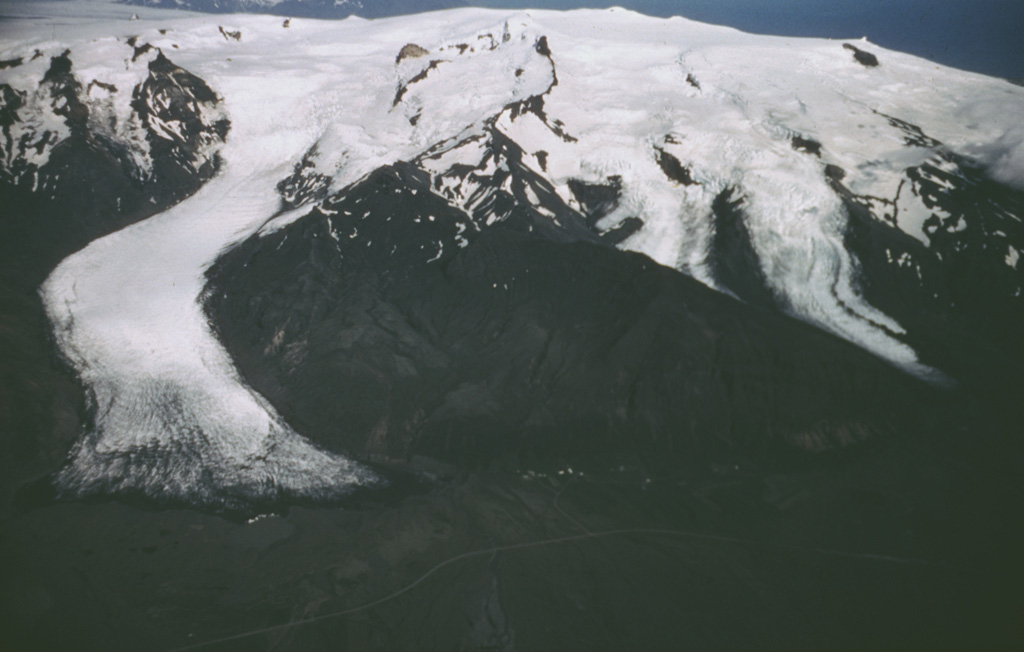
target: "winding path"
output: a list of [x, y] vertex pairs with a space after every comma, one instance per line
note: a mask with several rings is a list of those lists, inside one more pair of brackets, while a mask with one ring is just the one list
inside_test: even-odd
[[409, 583], [380, 598], [354, 607], [294, 620], [276, 625], [248, 630], [237, 634], [208, 640], [172, 649], [167, 652], [181, 652], [206, 648], [213, 645], [250, 638], [258, 635], [287, 630], [291, 628], [337, 618], [367, 610], [392, 600], [412, 590], [442, 569], [468, 559], [519, 550], [565, 544], [618, 536], [632, 536], [663, 537], [757, 547], [778, 551], [787, 551], [822, 557], [838, 557], [876, 563], [916, 565], [929, 565], [934, 563], [923, 559], [783, 544], [679, 529], [645, 528], [632, 528], [592, 531], [558, 506], [558, 499], [570, 484], [566, 484], [553, 498], [552, 505], [561, 516], [576, 527], [584, 529], [584, 533], [518, 543], [493, 546], [461, 553], [440, 561]]

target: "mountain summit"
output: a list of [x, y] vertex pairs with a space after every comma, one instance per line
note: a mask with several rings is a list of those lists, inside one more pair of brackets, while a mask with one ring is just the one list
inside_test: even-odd
[[764, 649], [1021, 648], [1020, 413], [1024, 268], [1024, 88], [856, 41], [756, 36], [677, 18], [660, 20], [619, 9], [560, 12], [460, 9], [378, 20], [233, 15], [109, 21], [19, 18], [0, 42], [0, 558], [12, 560], [0, 591], [0, 631], [20, 649], [189, 649], [226, 644], [256, 649]]
[[293, 495], [322, 496], [375, 475], [342, 459], [524, 467], [606, 464], [625, 458], [664, 471], [781, 447], [826, 451], [883, 433], [905, 380], [885, 365], [938, 386], [974, 381], [979, 357], [998, 347], [1004, 369], [1019, 363], [1024, 199], [1016, 86], [857, 43], [753, 36], [679, 19], [655, 20], [622, 10], [515, 14], [466, 9], [422, 18], [327, 23], [234, 17], [231, 26], [182, 21], [125, 35], [38, 48], [32, 41], [6, 47], [3, 174], [13, 192], [45, 197], [47, 209], [16, 227], [41, 238], [44, 213], [75, 212], [55, 204], [80, 182], [61, 160], [98, 156], [123, 186], [101, 187], [101, 205], [133, 206], [149, 182], [164, 190], [150, 202], [170, 206], [205, 182], [200, 192], [144, 222], [94, 243], [61, 263], [42, 288], [60, 348], [89, 389], [91, 422], [57, 483], [67, 495], [126, 492], [203, 504], [247, 504]]

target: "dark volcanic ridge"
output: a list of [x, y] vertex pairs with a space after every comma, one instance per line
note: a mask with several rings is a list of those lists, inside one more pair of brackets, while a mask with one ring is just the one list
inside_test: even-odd
[[892, 431], [901, 406], [929, 392], [925, 387], [858, 348], [794, 320], [732, 299], [639, 255], [615, 250], [586, 228], [588, 215], [539, 228], [537, 209], [518, 203], [499, 220], [457, 209], [431, 191], [430, 176], [408, 163], [382, 168], [272, 234], [248, 238], [211, 268], [205, 307], [246, 380], [273, 403], [294, 428], [326, 448], [357, 457], [441, 472], [487, 468], [552, 473], [567, 467], [603, 472], [627, 463], [660, 477], [674, 477], [720, 464], [763, 465], [786, 451], [818, 452], [844, 448]]

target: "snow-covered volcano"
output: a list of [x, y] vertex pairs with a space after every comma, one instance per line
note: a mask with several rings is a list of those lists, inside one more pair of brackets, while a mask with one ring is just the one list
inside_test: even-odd
[[328, 19], [344, 18], [353, 14], [368, 18], [375, 18], [429, 11], [462, 6], [467, 3], [450, 0], [230, 0], [121, 0], [126, 4], [144, 7], [152, 7], [227, 14], [244, 12], [273, 14], [283, 16]]
[[[755, 36], [680, 19], [655, 20], [625, 10], [511, 13], [463, 8], [406, 18], [333, 22], [242, 16], [94, 25], [57, 44], [46, 25], [24, 21], [0, 49], [5, 178], [28, 179], [78, 128], [115, 147], [145, 178], [155, 152], [175, 143], [173, 161], [218, 160], [218, 171], [199, 192], [157, 216], [97, 241], [62, 262], [41, 289], [63, 353], [77, 370], [95, 402], [89, 425], [57, 482], [64, 493], [133, 492], [210, 504], [267, 500], [283, 495], [326, 497], [376, 477], [346, 457], [310, 445], [241, 377], [210, 326], [202, 302], [216, 302], [219, 287], [206, 287], [208, 269], [237, 243], [273, 242], [284, 253], [288, 237], [325, 239], [309, 255], [409, 273], [446, 264], [496, 227], [557, 243], [582, 242], [636, 252], [762, 311], [782, 313], [839, 336], [915, 376], [944, 384], [949, 374], [928, 320], [957, 311], [1002, 329], [1021, 314], [1024, 184], [1024, 88], [875, 47], [871, 43]], [[205, 108], [193, 103], [191, 117], [157, 118], [143, 91], [145, 75], [171, 65], [203, 81], [218, 98]], [[263, 350], [302, 365], [303, 347], [287, 349], [299, 324], [275, 324]], [[71, 111], [51, 89], [56, 61], [78, 85]], [[231, 125], [216, 138], [195, 135], [222, 117]], [[245, 261], [228, 270], [244, 277]]]

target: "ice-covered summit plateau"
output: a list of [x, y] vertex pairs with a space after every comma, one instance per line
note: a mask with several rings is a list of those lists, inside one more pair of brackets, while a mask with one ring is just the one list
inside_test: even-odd
[[[330, 497], [377, 475], [337, 452], [326, 452], [303, 438], [239, 375], [204, 313], [208, 269], [238, 242], [283, 234], [300, 220], [321, 219], [336, 255], [352, 257], [355, 245], [373, 265], [441, 266], [491, 228], [511, 228], [557, 242], [589, 242], [636, 252], [762, 310], [787, 314], [849, 341], [911, 374], [941, 383], [947, 380], [942, 358], [930, 349], [929, 316], [953, 312], [983, 323], [1020, 318], [1024, 238], [1024, 87], [948, 68], [862, 42], [756, 36], [681, 19], [654, 19], [620, 9], [514, 12], [460, 9], [374, 21], [354, 18], [333, 22], [242, 15], [114, 22], [71, 21], [58, 30], [45, 20], [19, 19], [0, 42], [0, 176], [11, 185], [45, 193], [62, 183], [48, 163], [76, 141], [109, 153], [133, 183], [183, 174], [206, 184], [168, 210], [96, 241], [60, 263], [41, 288], [59, 345], [90, 391], [90, 422], [56, 483], [66, 495], [134, 493], [211, 505], [256, 502], [287, 496]], [[367, 179], [386, 179], [425, 207], [400, 243], [371, 238], [398, 214], [359, 205]]]

